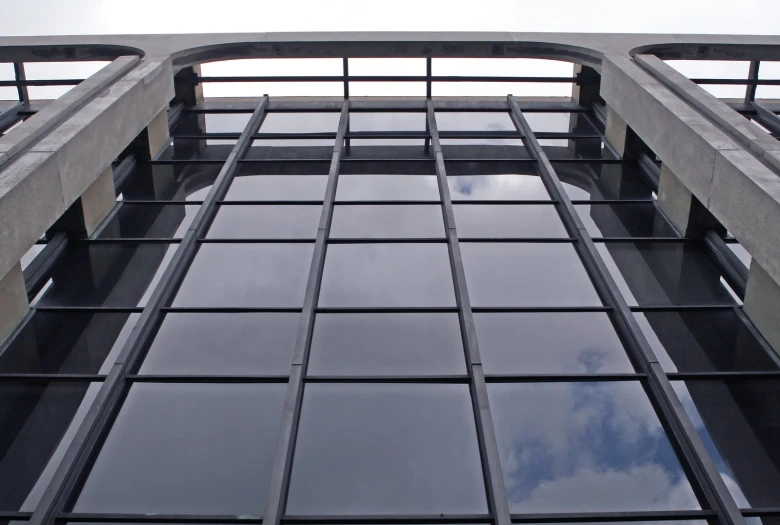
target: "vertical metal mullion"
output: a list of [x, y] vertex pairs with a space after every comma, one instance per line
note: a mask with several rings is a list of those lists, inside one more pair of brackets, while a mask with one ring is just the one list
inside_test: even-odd
[[540, 175], [553, 199], [558, 201], [562, 220], [570, 234], [577, 239], [575, 247], [602, 300], [615, 312], [615, 326], [635, 361], [647, 375], [650, 398], [660, 410], [660, 415], [669, 427], [700, 489], [722, 523], [745, 525], [745, 521], [721, 477], [715, 464], [697, 433], [659, 362], [643, 334], [626, 301], [609, 272], [585, 227], [579, 217], [546, 155], [530, 128], [513, 96], [509, 94], [508, 99], [512, 117], [525, 135], [526, 144], [533, 158], [537, 160]]
[[489, 403], [486, 384], [477, 342], [475, 325], [466, 284], [465, 273], [456, 228], [452, 202], [449, 191], [445, 166], [435, 119], [433, 99], [427, 98], [427, 123], [430, 129], [432, 146], [435, 159], [437, 176], [443, 209], [444, 220], [448, 243], [449, 254], [461, 327], [473, 406], [489, 509], [497, 525], [511, 525], [511, 517], [500, 464], [498, 448]]
[[99, 447], [101, 438], [108, 427], [113, 415], [121, 405], [128, 374], [153, 334], [163, 315], [161, 308], [166, 305], [177, 289], [197, 251], [197, 240], [207, 229], [216, 212], [217, 202], [223, 198], [238, 169], [238, 161], [251, 144], [252, 136], [265, 118], [269, 100], [266, 94], [253, 114], [224, 164], [192, 223], [183, 238], [123, 347], [116, 361], [112, 366], [84, 420], [81, 424], [29, 521], [30, 525], [51, 524], [70, 500], [79, 482], [86, 474], [91, 460]]
[[27, 86], [22, 84], [26, 79], [26, 74], [23, 62], [14, 62], [14, 68], [15, 76], [17, 83], [18, 100], [29, 107], [30, 102], [28, 90]]
[[[750, 64], [748, 76], [748, 80], [757, 80], [759, 75], [760, 61], [755, 60], [750, 62]], [[755, 100], [755, 96], [757, 88], [757, 84], [748, 84], [746, 87], [746, 92], [744, 100], [745, 104], [749, 104]]]
[[349, 118], [349, 101], [345, 100], [343, 104], [322, 208], [304, 300], [284, 405], [280, 430], [262, 522], [267, 525], [277, 525], [283, 516], [300, 416], [303, 394], [304, 378], [307, 367], [316, 307], [323, 273], [326, 250], [326, 244], [332, 217], [339, 172], [342, 150]]

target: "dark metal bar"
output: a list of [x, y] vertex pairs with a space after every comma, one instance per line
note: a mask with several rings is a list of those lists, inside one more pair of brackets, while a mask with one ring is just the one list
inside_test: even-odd
[[760, 123], [776, 135], [780, 134], [780, 116], [779, 116], [773, 112], [763, 104], [758, 102], [753, 101], [751, 104], [756, 110], [757, 115], [756, 116]]
[[[450, 76], [406, 75], [400, 76], [374, 75], [366, 76], [349, 76], [350, 82], [460, 82], [506, 82], [529, 83], [541, 82], [546, 83], [576, 83], [581, 85], [590, 84], [595, 84], [599, 82], [590, 82], [576, 77], [534, 76]], [[242, 82], [344, 82], [346, 77], [342, 75], [328, 76], [305, 76], [207, 76], [185, 79], [192, 84], [215, 82], [223, 83]]]
[[426, 61], [426, 98], [431, 100], [432, 96], [432, 58], [427, 56]]
[[744, 520], [722, 479], [713, 461], [682, 406], [636, 320], [598, 252], [596, 247], [563, 188], [562, 184], [526, 121], [513, 96], [509, 94], [508, 99], [513, 119], [526, 134], [526, 146], [538, 160], [539, 172], [551, 195], [561, 201], [561, 217], [567, 229], [580, 239], [574, 245], [597, 291], [606, 305], [614, 309], [613, 321], [616, 329], [636, 366], [648, 376], [647, 389], [651, 401], [659, 413], [659, 417], [671, 434], [673, 441], [685, 460], [683, 464], [692, 475], [699, 493], [716, 512], [722, 523], [745, 525]]
[[167, 303], [177, 289], [197, 251], [196, 239], [205, 231], [216, 212], [215, 203], [223, 197], [238, 169], [237, 159], [249, 148], [252, 134], [260, 125], [265, 116], [269, 98], [265, 96], [252, 115], [241, 137], [226, 160], [209, 193], [156, 287], [104, 382], [90, 410], [78, 430], [53, 476], [30, 520], [30, 525], [51, 524], [74, 494], [78, 484], [86, 475], [92, 459], [98, 451], [101, 438], [108, 429], [111, 420], [121, 404], [128, 376], [146, 345], [151, 339], [162, 316], [161, 307]]
[[753, 379], [780, 378], [780, 369], [773, 371], [747, 371], [725, 372], [691, 372], [673, 373], [671, 372], [667, 374], [670, 379], [679, 380], [686, 380], [729, 379]]
[[780, 85], [780, 79], [737, 79], [715, 78], [699, 78], [697, 79], [689, 79], [694, 83], [702, 85], [746, 85], [750, 86], [765, 85]]
[[26, 80], [26, 74], [23, 62], [14, 62], [14, 68], [18, 98], [25, 106], [29, 106], [30, 101], [27, 87], [25, 84]]
[[[757, 80], [759, 73], [760, 61], [754, 60], [750, 62], [748, 77], [749, 80]], [[746, 85], [745, 104], [751, 103], [755, 98], [757, 86], [756, 84]]]
[[445, 228], [447, 233], [450, 262], [453, 279], [469, 379], [472, 403], [476, 424], [489, 510], [494, 517], [495, 525], [509, 525], [511, 521], [507, 496], [504, 484], [496, 438], [479, 351], [476, 332], [459, 243], [445, 165], [436, 121], [433, 101], [429, 98], [427, 102], [427, 121], [430, 131], [443, 210]]
[[34, 381], [39, 382], [62, 381], [103, 381], [106, 376], [99, 374], [58, 374], [54, 373], [50, 374], [37, 374], [15, 373], [0, 373], [0, 380], [5, 381]]
[[614, 373], [612, 374], [548, 374], [526, 375], [486, 375], [486, 381], [499, 383], [506, 382], [540, 382], [588, 382], [611, 381], [633, 381], [645, 378], [647, 374], [633, 373], [620, 374]]
[[43, 249], [24, 270], [25, 285], [27, 290], [28, 300], [32, 300], [41, 290], [45, 285], [53, 268], [68, 246], [68, 235], [64, 232], [59, 232], [51, 238]]
[[174, 515], [160, 514], [130, 514], [96, 513], [61, 513], [57, 520], [59, 522], [99, 523], [103, 522], [124, 523], [146, 522], [151, 523], [186, 523], [245, 524], [261, 524], [263, 519], [232, 515], [198, 515], [178, 514]]
[[287, 516], [282, 519], [282, 525], [302, 525], [306, 524], [317, 525], [362, 524], [370, 523], [377, 525], [408, 525], [419, 524], [423, 525], [443, 523], [451, 524], [487, 523], [491, 521], [490, 516], [481, 514], [471, 515], [462, 515], [437, 514], [433, 515], [397, 515], [393, 516], [381, 515], [355, 515], [297, 516]]
[[349, 82], [350, 78], [349, 77], [348, 58], [344, 56], [343, 61], [343, 73], [344, 81], [343, 79], [344, 87], [344, 100], [349, 99]]
[[700, 511], [653, 511], [594, 513], [585, 513], [535, 514], [512, 514], [512, 523], [558, 523], [562, 522], [573, 523], [610, 522], [629, 523], [633, 521], [639, 521], [644, 522], [655, 521], [659, 523], [670, 521], [715, 518], [716, 514], [712, 511], [702, 510]]
[[748, 269], [744, 264], [716, 232], [712, 230], [708, 230], [705, 234], [704, 240], [706, 248], [724, 274], [725, 279], [739, 297], [744, 300], [748, 277]]
[[469, 377], [465, 375], [459, 376], [455, 375], [445, 376], [342, 376], [313, 376], [307, 375], [304, 379], [304, 383], [395, 383], [436, 384], [449, 384], [458, 383], [469, 384]]
[[201, 383], [285, 383], [289, 380], [287, 376], [258, 376], [236, 375], [172, 375], [168, 374], [164, 375], [148, 375], [130, 374], [126, 377], [128, 381], [139, 382], [155, 382], [178, 383], [192, 383], [196, 382]]
[[74, 86], [79, 84], [85, 79], [47, 79], [29, 80], [25, 79], [23, 80], [6, 80], [0, 81], [0, 87], [15, 87], [20, 86], [24, 87], [33, 86]]
[[325, 194], [301, 316], [284, 405], [280, 430], [266, 501], [263, 522], [268, 525], [277, 525], [284, 513], [294, 450], [300, 418], [304, 383], [303, 378], [306, 372], [316, 309], [325, 261], [326, 241], [330, 228], [342, 153], [342, 148], [349, 120], [349, 100], [345, 99], [342, 105], [337, 137], [331, 157], [331, 162]]

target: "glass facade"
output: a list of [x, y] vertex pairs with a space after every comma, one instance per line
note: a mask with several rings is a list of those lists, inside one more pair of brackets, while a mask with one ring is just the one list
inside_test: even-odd
[[[299, 105], [258, 98], [225, 112], [198, 105], [183, 111], [166, 150], [157, 158], [139, 163], [117, 191], [117, 206], [93, 236], [71, 241], [34, 298], [31, 315], [0, 352], [0, 511], [22, 524], [44, 497], [59, 522], [338, 524], [715, 523], [722, 511], [710, 477], [715, 471], [746, 518], [769, 523], [780, 511], [779, 359], [742, 311], [742, 297], [701, 238], [685, 237], [667, 219], [639, 162], [614, 154], [594, 109], [569, 102], [532, 104], [510, 97], [508, 102], [473, 108], [466, 103], [375, 104], [345, 101]], [[52, 480], [68, 479], [61, 493], [45, 493]], [[69, 472], [57, 470], [74, 450], [80, 453]]]

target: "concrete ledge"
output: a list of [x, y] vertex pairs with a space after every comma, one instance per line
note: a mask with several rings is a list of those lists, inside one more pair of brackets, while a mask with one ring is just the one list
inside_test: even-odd
[[42, 109], [0, 139], [0, 167], [12, 158], [76, 112], [97, 94], [138, 63], [139, 58], [134, 56], [118, 58]]

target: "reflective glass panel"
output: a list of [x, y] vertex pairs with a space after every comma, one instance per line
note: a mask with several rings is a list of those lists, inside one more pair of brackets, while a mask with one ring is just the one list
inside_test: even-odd
[[471, 243], [465, 242], [460, 244], [468, 289], [473, 306], [601, 306], [601, 302], [582, 264], [573, 247], [567, 243]]
[[448, 176], [447, 180], [452, 201], [463, 200], [550, 200], [550, 196], [545, 188], [541, 178], [537, 175], [495, 174], [497, 175]]
[[305, 388], [286, 511], [294, 515], [371, 514], [375, 515], [485, 513], [487, 509], [473, 411], [467, 385], [397, 384], [308, 384]]
[[289, 375], [300, 319], [299, 313], [253, 313], [168, 313], [156, 335], [140, 370], [139, 374], [266, 375]]
[[606, 200], [629, 199], [653, 199], [653, 191], [644, 181], [643, 177], [635, 163], [617, 164], [608, 164], [593, 162], [561, 163], [552, 162], [553, 168], [561, 181], [568, 196], [573, 200]]
[[553, 112], [537, 112], [523, 111], [523, 115], [534, 133], [596, 133], [597, 131], [588, 119], [585, 113]]
[[780, 438], [777, 406], [780, 401], [780, 382], [775, 379], [750, 380], [718, 380], [672, 381], [673, 386], [681, 402], [737, 504], [742, 508], [777, 507], [780, 503], [780, 461], [778, 457], [778, 445]]
[[323, 201], [328, 178], [326, 173], [325, 175], [240, 175], [234, 179], [224, 199], [231, 201], [239, 200], [256, 201], [301, 200]]
[[199, 205], [186, 205], [168, 204], [164, 205], [150, 204], [133, 204], [129, 202], [123, 202], [117, 211], [99, 232], [98, 238], [182, 238], [192, 222], [200, 207]]
[[221, 205], [207, 233], [205, 238], [268, 239], [312, 239], [316, 238], [322, 207], [318, 205]]
[[87, 394], [91, 384], [86, 382], [75, 383], [61, 382], [40, 383], [4, 382], [0, 384], [0, 488], [0, 511], [32, 511], [45, 490], [65, 451], [79, 423], [91, 404], [93, 397]]
[[243, 113], [207, 113], [202, 117], [205, 121], [205, 128], [203, 131], [207, 133], [241, 133], [248, 123], [252, 115], [251, 111]]
[[334, 209], [330, 233], [330, 238], [444, 238], [444, 231], [442, 209], [440, 205], [337, 205]]
[[443, 243], [424, 243], [416, 244], [392, 243], [386, 244], [376, 243], [372, 244], [345, 244], [328, 246], [318, 305], [328, 307], [368, 306], [385, 307], [402, 306], [413, 307], [436, 306], [456, 306], [447, 245]]
[[494, 205], [474, 204], [476, 205], [453, 205], [458, 236], [462, 238], [511, 238], [534, 237], [554, 237], [563, 238], [568, 236], [554, 205], [506, 205], [502, 204]]
[[340, 117], [340, 112], [270, 112], [266, 114], [258, 133], [323, 133], [327, 132], [336, 133]]
[[367, 314], [318, 314], [315, 321], [308, 371], [310, 375], [445, 375], [466, 373], [459, 321], [456, 313], [411, 313], [385, 314], [371, 313]]
[[236, 384], [136, 383], [132, 387], [73, 507], [74, 512], [152, 513], [175, 514], [221, 514], [262, 516], [279, 429], [286, 384]]
[[192, 201], [203, 200], [208, 193], [221, 168], [221, 164], [196, 164], [154, 165], [142, 164], [136, 168], [134, 173], [129, 180], [122, 188], [121, 200], [125, 201], [142, 200], [159, 200]]
[[201, 245], [173, 302], [173, 306], [204, 306], [219, 307], [242, 306], [269, 307], [302, 307], [313, 250], [313, 244], [264, 243], [260, 244], [244, 243], [240, 244], [218, 243]]
[[631, 306], [637, 305], [718, 304], [730, 304], [735, 302], [724, 281], [718, 268], [701, 246], [693, 243], [653, 243], [607, 242], [596, 244], [598, 250], [622, 294]]
[[407, 131], [426, 131], [426, 113], [422, 112], [397, 112], [393, 113], [389, 112], [376, 113], [362, 112], [352, 112], [349, 116], [349, 131], [353, 132], [374, 131], [378, 132]]
[[619, 158], [609, 151], [605, 146], [601, 138], [570, 138], [568, 139], [544, 139], [540, 142], [544, 151], [550, 160], [563, 159], [581, 159], [586, 160], [593, 159], [597, 160], [602, 159], [606, 159], [610, 160]]
[[455, 131], [508, 131], [515, 132], [516, 128], [510, 117], [509, 112], [469, 112], [437, 111], [435, 115], [437, 128], [439, 132]]
[[520, 139], [492, 138], [441, 138], [441, 147], [444, 157], [448, 159], [530, 159], [530, 155]]
[[634, 373], [633, 368], [607, 314], [602, 312], [525, 312], [521, 313], [475, 313], [474, 318], [485, 374], [565, 374]]
[[106, 369], [110, 367], [135, 323], [137, 316], [129, 313], [89, 312], [61, 312], [37, 311], [5, 351], [0, 356], [0, 373], [59, 374], [86, 374], [107, 373]]
[[660, 212], [654, 203], [642, 203], [640, 204], [609, 204], [575, 205], [575, 209], [590, 235], [595, 238], [604, 237], [678, 237], [677, 233]]
[[437, 177], [433, 175], [383, 175], [339, 175], [336, 196], [336, 201], [365, 200], [387, 201], [404, 200], [439, 200], [439, 193]]
[[638, 312], [634, 314], [644, 334], [666, 372], [721, 372], [778, 370], [780, 361], [767, 353], [750, 330], [742, 322], [733, 311], [729, 310], [700, 310], [656, 311]]
[[523, 513], [689, 510], [701, 508], [642, 386], [636, 382], [581, 382], [577, 383], [505, 383], [488, 385], [488, 391], [511, 513]]

